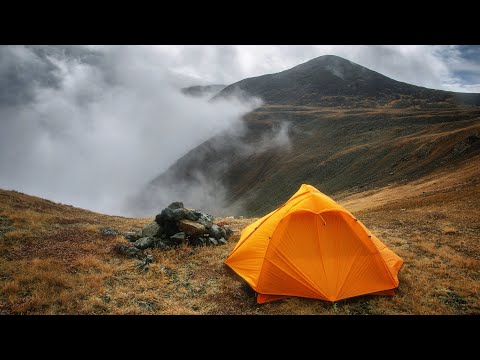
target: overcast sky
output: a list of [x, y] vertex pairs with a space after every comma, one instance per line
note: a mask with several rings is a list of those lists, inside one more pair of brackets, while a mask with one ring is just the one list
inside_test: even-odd
[[211, 46], [204, 46], [0, 46], [0, 188], [16, 190], [57, 201], [111, 214], [120, 214], [119, 208], [124, 198], [142, 187], [187, 152], [217, 133], [238, 123], [241, 116], [259, 104], [255, 101], [249, 103], [227, 102], [211, 104], [201, 99], [189, 98], [177, 91], [180, 87], [205, 84], [230, 84], [245, 78], [284, 70], [321, 55], [330, 54], [339, 55], [397, 80], [428, 87], [455, 91], [480, 92], [480, 46]]

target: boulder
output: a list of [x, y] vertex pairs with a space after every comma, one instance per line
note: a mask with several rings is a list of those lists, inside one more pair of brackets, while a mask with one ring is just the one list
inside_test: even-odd
[[227, 238], [227, 233], [225, 229], [226, 228], [220, 227], [220, 229], [222, 236], [220, 237]]
[[189, 244], [193, 246], [201, 246], [206, 244], [208, 239], [202, 236], [198, 237], [189, 239]]
[[102, 227], [100, 228], [100, 232], [102, 235], [109, 236], [114, 236], [118, 235], [118, 231], [115, 229], [111, 227]]
[[184, 208], [184, 206], [183, 202], [174, 202], [172, 203], [167, 207], [173, 210], [174, 209]]
[[142, 232], [140, 231], [126, 231], [128, 232], [124, 232], [123, 235], [125, 239], [131, 242], [135, 242], [137, 240], [142, 237]]
[[173, 216], [173, 210], [168, 208], [166, 208], [162, 210], [161, 213], [156, 215], [155, 220], [159, 225], [163, 225], [166, 223], [164, 222], [170, 221]]
[[164, 220], [163, 222], [163, 217], [161, 212], [159, 215], [158, 213], [155, 217], [155, 222], [157, 222], [159, 224], [163, 224]]
[[[156, 215], [155, 221], [147, 225], [142, 231], [142, 239], [137, 239], [135, 243], [143, 249], [147, 247], [157, 247], [163, 249], [167, 249], [173, 246], [177, 246], [183, 243], [187, 240], [189, 244], [193, 246], [226, 244], [228, 237], [232, 235], [233, 231], [213, 223], [214, 219], [212, 215], [202, 213], [193, 209], [186, 209], [182, 202], [173, 202]], [[134, 235], [130, 235], [133, 241]]]
[[168, 221], [163, 224], [163, 232], [162, 236], [159, 237], [162, 238], [164, 234], [166, 236], [163, 238], [167, 238], [167, 239], [171, 236], [180, 232], [180, 230], [178, 227], [176, 222], [170, 221]]
[[223, 237], [224, 238], [226, 237], [226, 233], [225, 229], [224, 229], [219, 226], [215, 224], [211, 224], [213, 225], [208, 229], [208, 233], [214, 238], [218, 240], [219, 239]]
[[139, 249], [135, 247], [130, 244], [124, 244], [118, 243], [114, 245], [113, 250], [115, 253], [129, 257], [134, 257], [141, 258], [142, 256], [142, 251]]
[[173, 245], [179, 245], [185, 241], [186, 237], [185, 233], [184, 232], [180, 232], [175, 234], [171, 236], [170, 237], [170, 243]]
[[172, 209], [167, 207], [168, 208], [163, 209], [161, 213], [160, 214], [156, 216], [155, 221], [160, 224], [162, 224], [167, 221], [176, 221], [182, 219], [186, 217], [189, 211], [187, 209], [181, 208]]
[[189, 210], [187, 214], [186, 215], [186, 219], [193, 221], [198, 221], [203, 214], [197, 211], [193, 210]]
[[186, 217], [189, 212], [190, 211], [184, 208], [180, 208], [172, 210], [173, 216], [172, 220], [174, 220], [174, 221], [186, 218]]
[[151, 237], [151, 238], [160, 236], [162, 232], [162, 228], [156, 221], [152, 221], [152, 222], [146, 225], [142, 230], [141, 236], [144, 237]]
[[139, 239], [134, 243], [134, 245], [135, 247], [142, 250], [148, 248], [153, 247], [154, 245], [154, 241], [152, 238], [148, 237], [143, 237]]
[[205, 226], [208, 229], [212, 226], [213, 222], [214, 219], [212, 215], [205, 214], [199, 213], [201, 214], [197, 221], [198, 222]]
[[185, 219], [181, 219], [183, 220], [179, 220], [177, 224], [179, 229], [183, 232], [188, 236], [195, 237], [202, 235], [206, 230], [205, 226], [197, 222]]

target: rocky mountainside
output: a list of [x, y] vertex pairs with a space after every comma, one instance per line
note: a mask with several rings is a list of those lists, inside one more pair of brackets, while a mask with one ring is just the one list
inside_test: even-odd
[[223, 214], [261, 215], [278, 207], [303, 183], [308, 183], [328, 194], [353, 193], [391, 184], [403, 184], [429, 174], [433, 171], [466, 161], [480, 154], [480, 107], [471, 104], [479, 104], [480, 94], [462, 94], [422, 88], [393, 80], [344, 59], [332, 56], [323, 56], [281, 73], [243, 80], [224, 89], [215, 97], [228, 96], [237, 88], [264, 99], [265, 105], [244, 116], [245, 131], [217, 135], [189, 152], [166, 171], [155, 179], [132, 200], [131, 208], [151, 212], [191, 190], [198, 199], [198, 204], [191, 198], [192, 206], [218, 215]]
[[236, 95], [243, 92], [249, 95], [260, 97], [268, 104], [277, 104], [327, 106], [358, 107], [387, 106], [396, 107], [425, 106], [450, 106], [454, 104], [468, 104], [480, 105], [480, 94], [460, 93], [429, 89], [397, 81], [340, 57], [331, 55], [321, 56], [282, 72], [245, 79], [228, 86], [216, 95], [214, 99]]

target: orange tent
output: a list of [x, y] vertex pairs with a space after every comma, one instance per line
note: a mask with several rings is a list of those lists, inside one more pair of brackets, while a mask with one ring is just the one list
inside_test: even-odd
[[312, 186], [304, 184], [284, 205], [248, 226], [242, 231], [240, 239], [226, 260], [225, 263], [244, 279], [258, 293], [257, 302], [262, 303], [292, 296], [298, 296], [333, 301], [365, 294], [392, 295], [399, 284], [397, 275], [404, 261], [388, 248], [348, 211]]

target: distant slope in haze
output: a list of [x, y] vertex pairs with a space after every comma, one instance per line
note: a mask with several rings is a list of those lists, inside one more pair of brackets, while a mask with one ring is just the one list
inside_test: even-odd
[[186, 95], [194, 97], [210, 97], [215, 95], [225, 88], [226, 86], [227, 85], [219, 84], [212, 84], [214, 85], [199, 86], [201, 85], [186, 87], [181, 89], [181, 92]]

